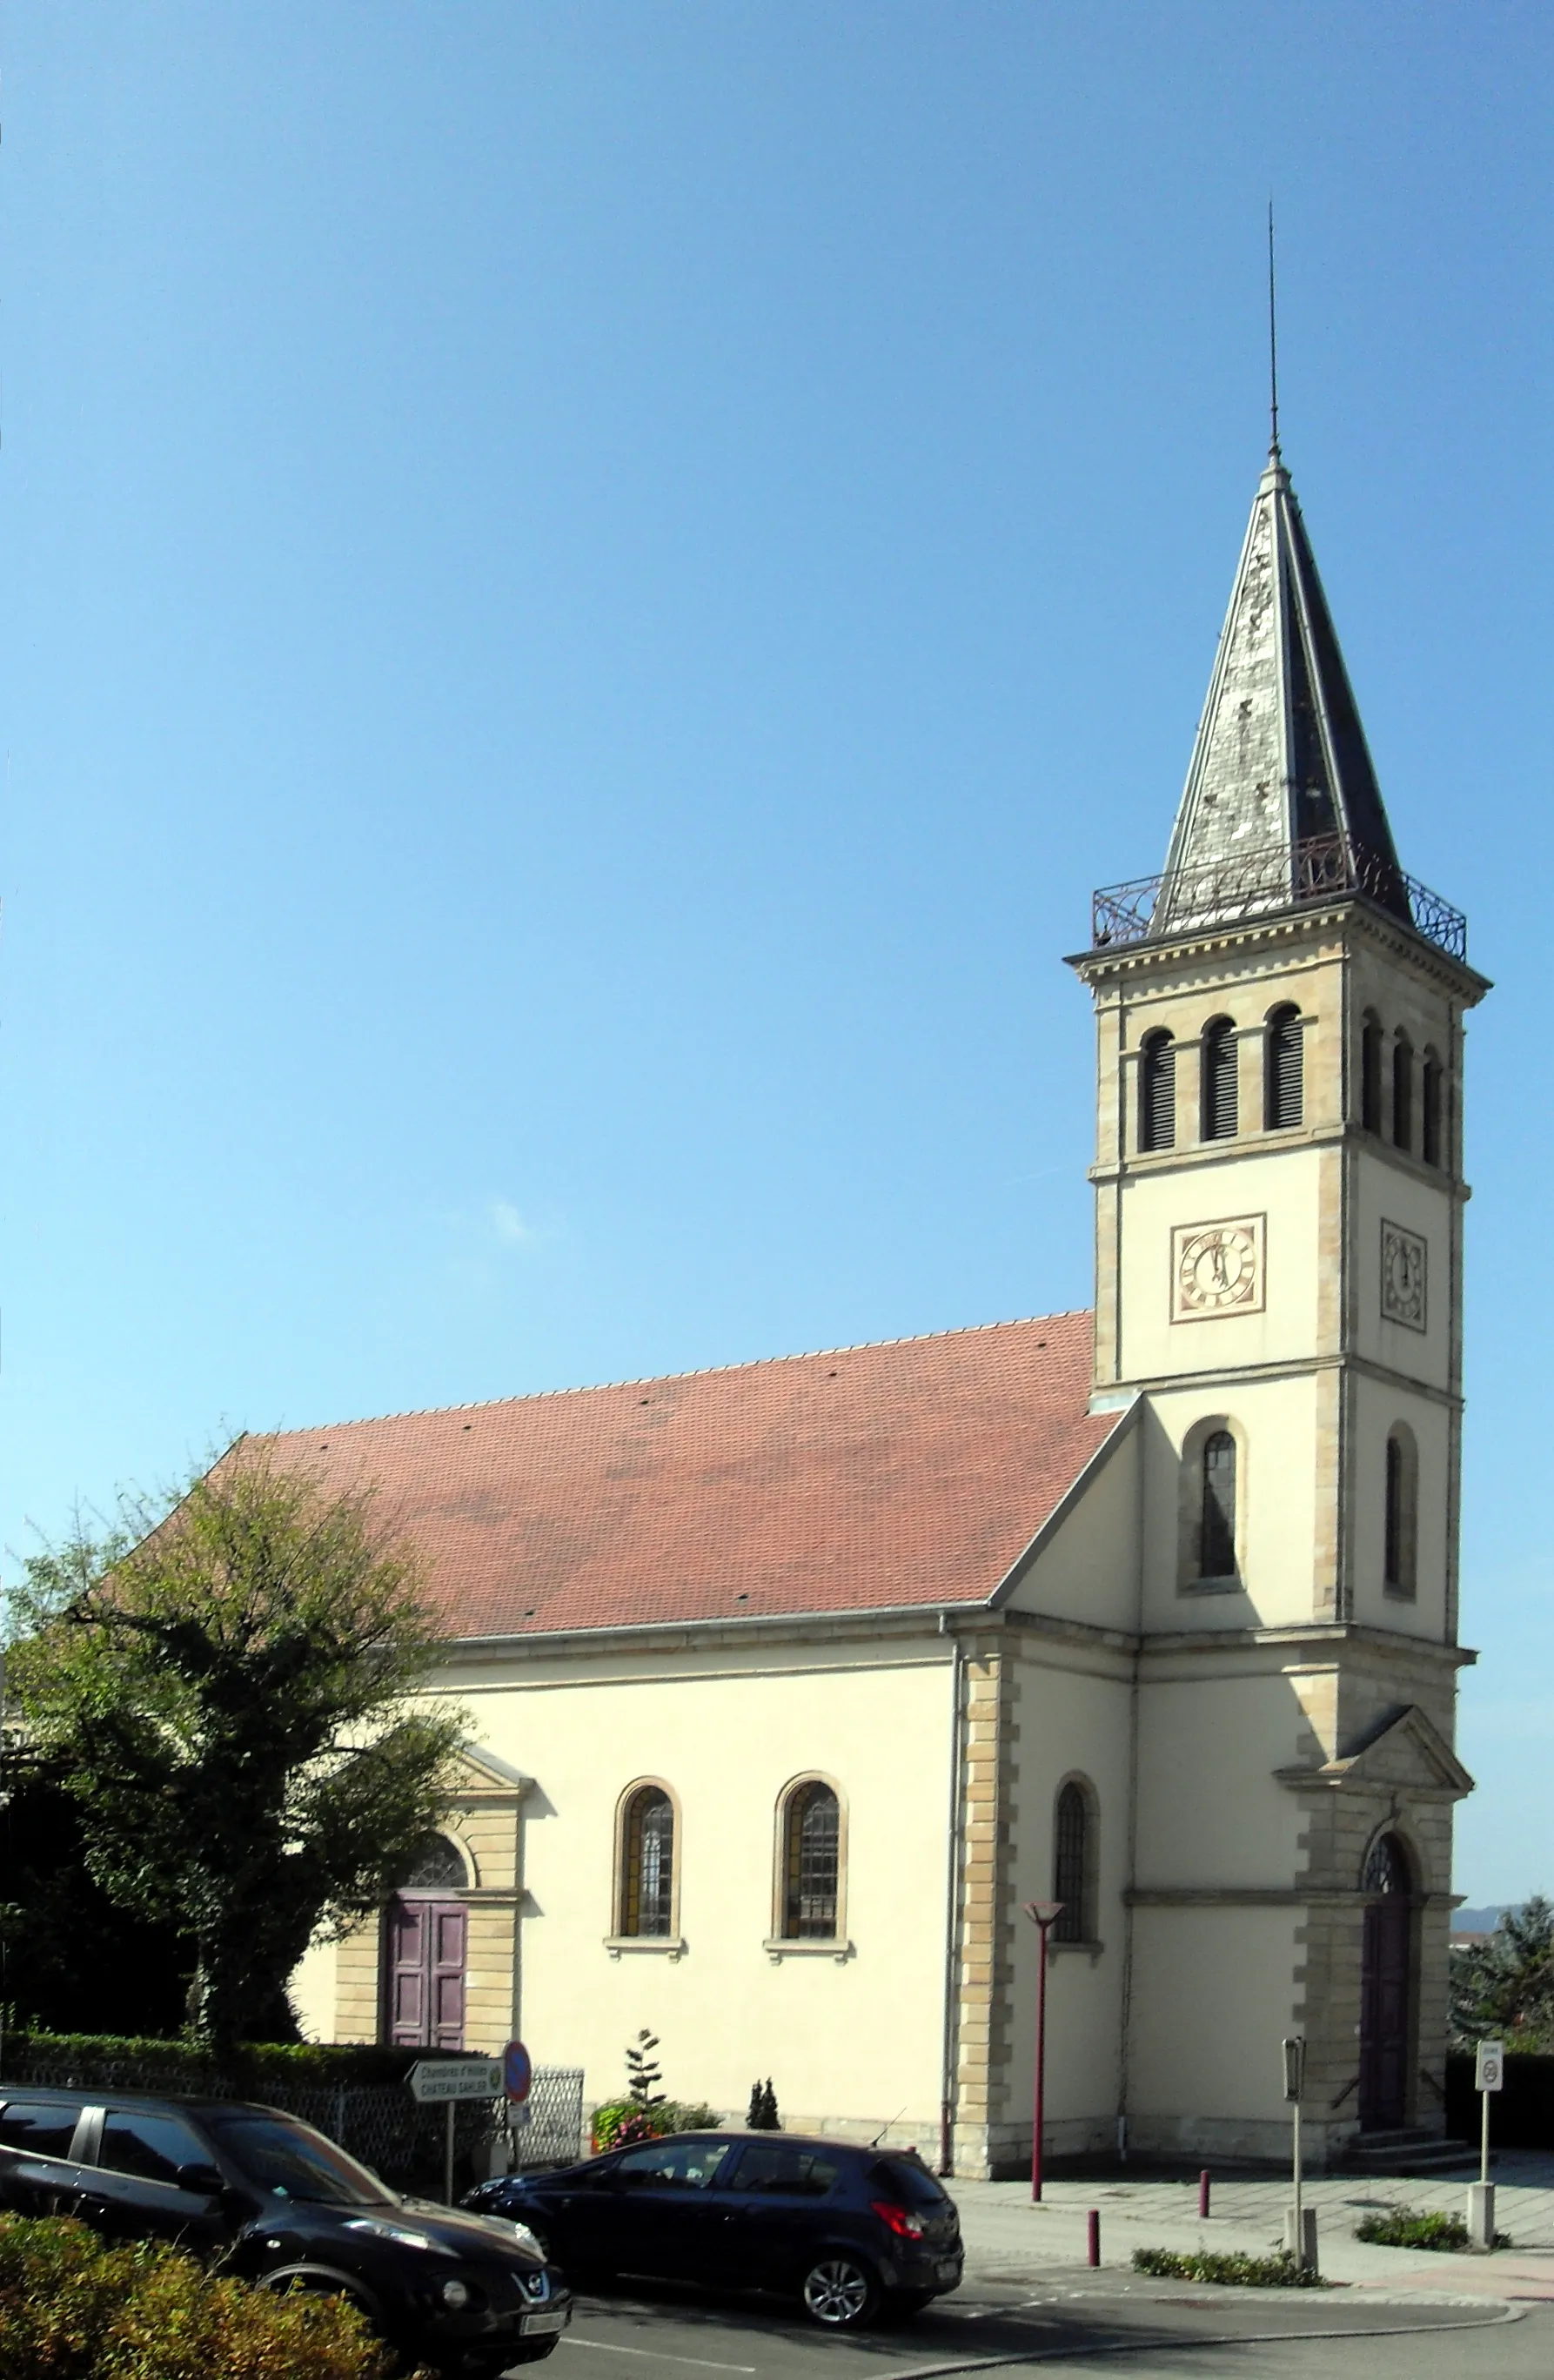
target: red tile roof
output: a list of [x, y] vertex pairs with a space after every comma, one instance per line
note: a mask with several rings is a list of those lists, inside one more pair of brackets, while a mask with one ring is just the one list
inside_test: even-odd
[[1120, 1419], [1088, 1415], [1093, 1317], [1073, 1313], [689, 1374], [285, 1433], [270, 1442], [283, 1462], [303, 1461], [331, 1487], [370, 1481], [431, 1562], [434, 1598], [457, 1638], [977, 1602], [987, 1599]]

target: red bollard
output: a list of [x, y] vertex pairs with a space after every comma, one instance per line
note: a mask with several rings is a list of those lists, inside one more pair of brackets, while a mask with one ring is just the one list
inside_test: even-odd
[[1200, 2219], [1208, 2219], [1210, 2211], [1210, 2189], [1211, 2178], [1209, 2169], [1202, 2169], [1199, 2176], [1198, 2195], [1198, 2215]]
[[1100, 2219], [1099, 2210], [1092, 2209], [1087, 2212], [1087, 2262], [1090, 2267], [1099, 2267], [1100, 2264]]

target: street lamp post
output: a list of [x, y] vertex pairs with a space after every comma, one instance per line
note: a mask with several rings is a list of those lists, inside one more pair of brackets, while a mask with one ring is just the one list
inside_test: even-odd
[[1034, 2203], [1042, 2198], [1042, 2143], [1044, 2114], [1044, 2084], [1048, 1934], [1065, 1905], [1060, 1901], [1023, 1903], [1024, 1912], [1038, 1929], [1039, 1943], [1036, 2009], [1031, 2197]]

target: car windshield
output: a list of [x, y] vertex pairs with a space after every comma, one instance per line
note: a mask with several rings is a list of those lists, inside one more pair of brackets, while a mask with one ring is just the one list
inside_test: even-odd
[[892, 2156], [880, 2159], [872, 2169], [871, 2179], [890, 2189], [900, 2203], [914, 2208], [937, 2207], [946, 2203], [946, 2195], [937, 2180], [914, 2156]]
[[394, 2193], [372, 2173], [312, 2128], [283, 2117], [234, 2113], [209, 2119], [225, 2151], [256, 2186], [276, 2197], [334, 2205], [368, 2205], [397, 2203]]

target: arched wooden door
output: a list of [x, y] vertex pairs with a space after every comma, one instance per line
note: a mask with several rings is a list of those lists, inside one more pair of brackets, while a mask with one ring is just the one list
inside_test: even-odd
[[382, 2038], [395, 2046], [463, 2049], [468, 1910], [450, 1896], [467, 1885], [464, 1864], [454, 1845], [443, 1837], [429, 1838], [384, 1914], [382, 1966]]
[[1369, 1897], [1364, 1917], [1359, 2097], [1359, 2119], [1362, 2131], [1401, 2130], [1408, 2120], [1409, 2055], [1413, 2026], [1413, 1880], [1407, 1855], [1395, 1834], [1379, 1837], [1367, 1862], [1362, 1888]]

